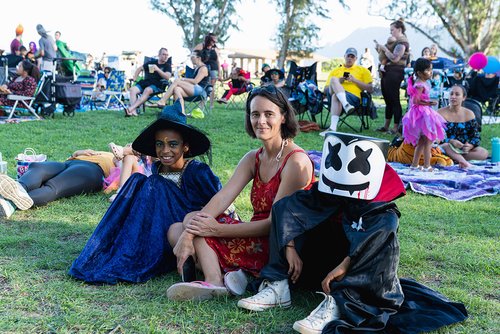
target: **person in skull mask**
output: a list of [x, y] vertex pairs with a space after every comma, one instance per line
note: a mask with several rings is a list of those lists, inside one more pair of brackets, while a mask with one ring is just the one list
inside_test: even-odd
[[255, 312], [278, 306], [287, 307], [291, 305], [289, 282], [308, 288], [321, 288], [324, 299], [309, 316], [294, 323], [293, 329], [301, 333], [341, 333], [364, 332], [377, 330], [381, 333], [418, 333], [431, 330], [463, 320], [468, 316], [463, 304], [450, 302], [444, 296], [412, 280], [398, 279], [399, 247], [397, 232], [400, 214], [394, 200], [404, 195], [405, 191], [401, 180], [394, 170], [385, 162], [389, 142], [380, 139], [327, 131], [324, 143], [319, 180], [310, 190], [300, 191], [275, 203], [272, 212], [272, 226], [270, 236], [270, 256], [268, 264], [261, 271], [259, 281], [254, 281], [255, 287], [260, 283], [257, 294], [239, 301], [238, 306]]

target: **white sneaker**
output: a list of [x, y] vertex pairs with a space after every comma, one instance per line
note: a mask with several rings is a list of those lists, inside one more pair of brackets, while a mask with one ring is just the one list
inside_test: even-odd
[[290, 292], [288, 283], [288, 279], [284, 279], [284, 280], [272, 282], [265, 280], [262, 283], [259, 288], [259, 292], [254, 296], [242, 299], [238, 301], [237, 306], [252, 311], [262, 311], [276, 306], [283, 307], [289, 307], [291, 304]]
[[300, 333], [305, 334], [321, 333], [326, 324], [334, 320], [338, 320], [340, 316], [339, 310], [333, 297], [322, 292], [316, 292], [324, 295], [325, 299], [311, 312], [309, 316], [304, 319], [297, 321], [293, 324], [293, 329]]
[[8, 218], [15, 212], [15, 208], [11, 203], [11, 202], [7, 200], [2, 197], [0, 197], [0, 218]]
[[354, 110], [355, 107], [348, 103], [346, 103], [343, 107], [346, 113], [352, 112], [350, 111]]
[[235, 271], [227, 272], [224, 276], [224, 284], [231, 294], [240, 296], [244, 294], [246, 290], [248, 284], [248, 280], [247, 276], [243, 270], [241, 269]]
[[27, 210], [33, 206], [33, 201], [21, 184], [8, 176], [1, 173], [0, 178], [0, 196], [8, 200], [11, 200], [16, 207], [20, 210]]

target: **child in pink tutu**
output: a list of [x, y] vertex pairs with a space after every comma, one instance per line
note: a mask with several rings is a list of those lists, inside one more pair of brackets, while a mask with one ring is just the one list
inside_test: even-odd
[[[405, 138], [405, 142], [415, 146], [415, 151], [410, 168], [431, 172], [435, 170], [430, 166], [432, 142], [436, 140], [440, 141], [445, 138], [445, 126], [446, 120], [431, 107], [438, 103], [429, 99], [430, 86], [427, 81], [432, 77], [432, 66], [431, 61], [425, 58], [420, 58], [416, 60], [414, 67], [414, 74], [408, 78], [408, 86], [407, 91], [410, 98], [410, 106], [409, 110], [402, 119], [403, 127], [403, 134]], [[424, 165], [419, 167], [419, 161], [422, 154], [424, 158]]]

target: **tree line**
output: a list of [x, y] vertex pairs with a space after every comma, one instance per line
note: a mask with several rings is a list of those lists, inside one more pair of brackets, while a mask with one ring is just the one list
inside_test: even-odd
[[[381, 16], [391, 21], [401, 18], [410, 26], [426, 36], [448, 55], [455, 58], [466, 57], [479, 51], [489, 54], [498, 54], [500, 47], [500, 2], [496, 0], [405, 0], [401, 1], [369, 0], [369, 15]], [[232, 32], [239, 30], [238, 24], [240, 16], [235, 10], [241, 0], [150, 0], [153, 9], [163, 13], [176, 22], [183, 32], [184, 47], [191, 49], [201, 41], [205, 35], [211, 32], [215, 33], [223, 45]], [[316, 23], [320, 19], [329, 19], [328, 1], [324, 0], [269, 0], [274, 6], [280, 21], [273, 40], [278, 51], [278, 67], [283, 67], [285, 60], [295, 57], [306, 57], [317, 49], [318, 36], [320, 29]], [[446, 36], [451, 36], [456, 45], [446, 45]], [[345, 9], [349, 9], [347, 1], [337, 0]], [[256, 20], [255, 24], [264, 24]]]

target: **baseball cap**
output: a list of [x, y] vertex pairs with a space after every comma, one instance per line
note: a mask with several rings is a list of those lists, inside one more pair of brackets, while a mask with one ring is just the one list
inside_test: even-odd
[[345, 53], [345, 55], [355, 55], [353, 56], [357, 57], [357, 50], [354, 48], [351, 47], [347, 49]]

